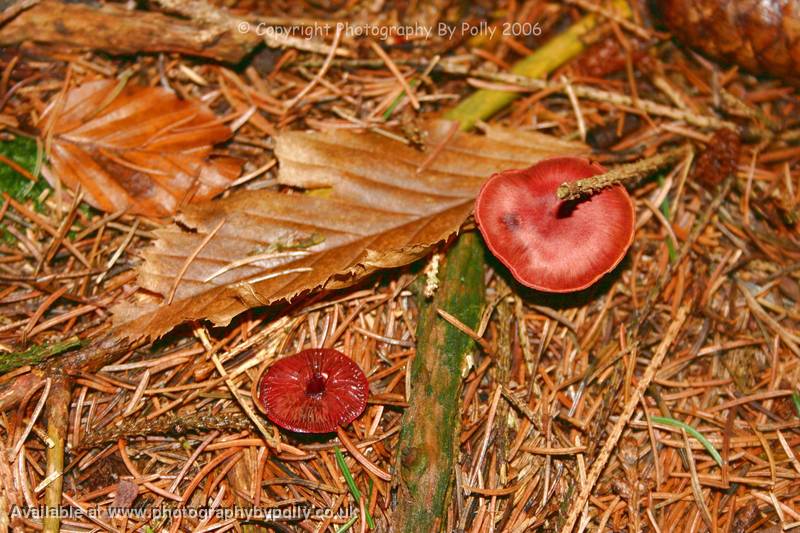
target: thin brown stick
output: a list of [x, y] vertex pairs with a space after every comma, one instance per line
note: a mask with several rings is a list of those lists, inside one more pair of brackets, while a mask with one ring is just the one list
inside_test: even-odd
[[280, 451], [286, 448], [282, 445], [280, 441], [271, 435], [250, 406], [245, 402], [240, 394], [236, 385], [230, 377], [220, 361], [218, 356], [212, 352], [211, 357], [214, 364], [221, 377], [223, 378], [231, 393], [264, 438], [264, 441], [276, 450]]
[[96, 5], [62, 2], [54, 0], [42, 0], [20, 13], [0, 29], [0, 45], [7, 46], [26, 41], [42, 42], [88, 49], [100, 49], [113, 54], [133, 54], [141, 52], [181, 52], [236, 63], [260, 43], [261, 39], [255, 32], [240, 32], [234, 27], [215, 30], [207, 25], [167, 16], [160, 13], [131, 10], [115, 5]]
[[393, 476], [381, 469], [372, 462], [367, 459], [358, 449], [349, 438], [346, 433], [342, 428], [337, 428], [337, 435], [341, 443], [356, 460], [368, 471], [377, 477], [386, 481], [391, 481]]
[[0, 162], [6, 165], [27, 179], [31, 181], [36, 182], [37, 180], [35, 176], [34, 176], [23, 167], [17, 163], [13, 160], [1, 154], [0, 155]]
[[710, 531], [715, 529], [712, 525], [712, 519], [707, 505], [703, 497], [702, 490], [699, 479], [694, 458], [685, 429], [680, 428], [684, 444], [684, 448], [690, 469], [690, 474], [691, 486], [694, 497], [698, 507], [700, 509], [703, 520]]
[[70, 398], [70, 385], [67, 379], [59, 378], [53, 382], [52, 388], [48, 398], [46, 411], [48, 424], [47, 433], [51, 445], [46, 452], [47, 463], [45, 480], [51, 480], [46, 487], [44, 499], [46, 507], [54, 512], [48, 512], [43, 521], [43, 533], [58, 533], [60, 526], [59, 510], [62, 496], [65, 442], [67, 433]]
[[583, 0], [567, 0], [567, 3], [576, 5], [591, 12], [597, 13], [613, 21], [644, 39], [651, 39], [652, 35], [650, 31], [625, 17], [611, 11], [599, 5]]
[[564, 182], [557, 188], [557, 197], [561, 200], [572, 200], [598, 192], [603, 189], [616, 185], [642, 179], [660, 168], [676, 162], [687, 155], [688, 151], [686, 147], [680, 147], [631, 163], [618, 166], [608, 172], [571, 182]]
[[39, 3], [39, 0], [19, 0], [14, 2], [8, 7], [5, 8], [0, 14], [0, 25], [15, 17], [20, 13], [30, 8]]
[[384, 62], [392, 74], [396, 77], [406, 93], [410, 102], [415, 110], [419, 110], [420, 104], [411, 86], [399, 70], [396, 65], [384, 50], [376, 43], [370, 40], [369, 42], [372, 49]]
[[462, 332], [471, 338], [476, 342], [489, 354], [493, 354], [494, 352], [489, 342], [482, 338], [479, 334], [449, 313], [440, 308], [436, 310], [439, 315], [454, 327]]
[[331, 49], [318, 73], [314, 77], [297, 95], [286, 103], [286, 113], [290, 110], [322, 80], [330, 66], [340, 42], [343, 27], [340, 25], [336, 25], [336, 32], [332, 44]]
[[459, 130], [458, 123], [454, 121], [445, 135], [437, 145], [430, 150], [430, 152], [423, 162], [416, 168], [416, 173], [420, 174], [426, 170], [429, 166], [444, 149], [446, 146]]

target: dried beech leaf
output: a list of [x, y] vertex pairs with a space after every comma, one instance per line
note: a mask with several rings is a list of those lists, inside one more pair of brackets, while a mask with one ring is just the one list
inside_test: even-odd
[[118, 307], [114, 315], [124, 335], [157, 337], [183, 321], [206, 318], [219, 325], [227, 324], [233, 316], [248, 308], [288, 300], [314, 289], [345, 287], [377, 269], [403, 266], [424, 255], [431, 247], [456, 233], [473, 208], [474, 198], [482, 183], [492, 174], [503, 169], [525, 167], [542, 158], [558, 154], [587, 152], [583, 144], [564, 142], [545, 135], [489, 128], [484, 136], [460, 133], [447, 140], [452, 124], [441, 121], [428, 125], [428, 151], [420, 151], [376, 134], [361, 134], [343, 130], [320, 133], [285, 132], [276, 139], [276, 153], [280, 162], [280, 182], [297, 187], [332, 186], [329, 196], [296, 193], [286, 194], [266, 190], [238, 192], [223, 200], [190, 206], [178, 218], [179, 224], [158, 230], [155, 245], [147, 251], [139, 273], [139, 286], [167, 301], [188, 258], [196, 254], [181, 277], [171, 304], [157, 305], [143, 301]]
[[178, 99], [175, 95], [161, 88], [126, 86], [120, 90], [117, 80], [101, 80], [87, 83], [69, 91], [61, 98], [55, 97], [38, 124], [45, 135], [52, 135], [50, 159], [55, 175], [72, 189], [81, 186], [89, 203], [101, 210], [114, 212], [125, 209], [130, 213], [151, 216], [164, 216], [173, 213], [183, 204], [209, 199], [226, 188], [240, 174], [239, 160], [226, 157], [211, 157], [212, 146], [229, 138], [232, 131], [208, 109], [196, 103]]

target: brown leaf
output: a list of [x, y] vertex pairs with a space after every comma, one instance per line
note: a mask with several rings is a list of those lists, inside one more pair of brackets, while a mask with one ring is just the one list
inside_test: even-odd
[[111, 212], [127, 209], [129, 213], [150, 216], [166, 216], [185, 203], [209, 199], [226, 188], [240, 173], [240, 161], [226, 157], [211, 157], [212, 145], [228, 139], [232, 131], [208, 109], [197, 103], [179, 99], [165, 89], [126, 86], [120, 90], [117, 80], [101, 80], [84, 84], [53, 100], [38, 124], [44, 135], [52, 135], [50, 159], [55, 175], [71, 188], [82, 187], [90, 204], [104, 211]]
[[428, 150], [423, 152], [373, 133], [360, 134], [344, 130], [315, 133], [287, 132], [277, 138], [276, 153], [280, 161], [280, 183], [297, 187], [333, 187], [329, 195], [244, 190], [225, 199], [189, 207], [178, 218], [179, 224], [158, 230], [155, 245], [145, 253], [145, 261], [139, 272], [139, 286], [167, 301], [174, 290], [173, 302], [159, 307], [142, 301], [116, 308], [115, 317], [124, 335], [157, 337], [185, 320], [208, 318], [217, 325], [227, 324], [233, 316], [248, 308], [290, 299], [317, 288], [333, 289], [348, 286], [377, 269], [403, 266], [424, 255], [432, 246], [453, 236], [472, 210], [475, 195], [486, 178], [502, 169], [526, 167], [542, 158], [557, 154], [587, 152], [582, 144], [564, 142], [542, 134], [488, 128], [486, 136], [458, 133], [448, 140], [452, 124], [439, 121], [428, 126]]

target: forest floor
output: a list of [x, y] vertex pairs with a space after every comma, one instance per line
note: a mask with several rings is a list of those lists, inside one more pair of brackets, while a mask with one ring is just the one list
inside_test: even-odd
[[[799, 188], [798, 99], [793, 88], [712, 63], [678, 44], [639, 13], [631, 19], [599, 15], [585, 49], [550, 72], [547, 82], [531, 82], [503, 73], [587, 14], [584, 3], [524, 2], [509, 10], [478, 2], [459, 13], [457, 3], [423, 2], [401, 19], [391, 2], [326, 9], [330, 2], [235, 5], [229, 12], [308, 30], [335, 19], [363, 25], [431, 28], [431, 35], [355, 35], [331, 30], [260, 46], [233, 63], [215, 49], [208, 60], [188, 52], [80, 52], [55, 43], [7, 46], [0, 50], [0, 189], [0, 527], [52, 531], [275, 531], [412, 530], [414, 510], [404, 509], [409, 489], [399, 454], [409, 405], [435, 405], [440, 391], [415, 386], [411, 368], [423, 335], [419, 317], [432, 302], [423, 295], [446, 287], [424, 289], [456, 240], [473, 234], [472, 247], [484, 253], [471, 218], [458, 235], [405, 267], [374, 271], [350, 287], [304, 292], [289, 304], [250, 306], [221, 328], [199, 319], [184, 322], [156, 340], [109, 341], [119, 304], [140, 305], [137, 273], [153, 243], [172, 229], [169, 205], [128, 192], [140, 215], [87, 203], [92, 189], [63, 179], [51, 188], [44, 178], [56, 176], [48, 151], [63, 145], [42, 114], [58, 112], [68, 90], [96, 80], [159, 88], [208, 107], [232, 133], [211, 155], [234, 158], [244, 167], [215, 194], [227, 198], [258, 190], [297, 196], [298, 188], [279, 181], [274, 136], [284, 130], [371, 132], [414, 146], [427, 120], [453, 108], [476, 90], [508, 91], [518, 96], [485, 123], [570, 140], [607, 168], [685, 147], [681, 157], [626, 186], [635, 204], [636, 235], [624, 261], [595, 285], [578, 293], [549, 294], [522, 287], [488, 251], [480, 267], [479, 320], [471, 326], [450, 319], [470, 349], [458, 384], [452, 471], [425, 473], [447, 479], [444, 506], [430, 525], [453, 531], [607, 531], [776, 531], [800, 526], [800, 241], [795, 227]], [[279, 357], [320, 346], [336, 348], [357, 362], [369, 379], [370, 397], [365, 413], [337, 434], [309, 436], [279, 430], [254, 408], [250, 394], [263, 370]], [[213, 510], [284, 509], [286, 515], [253, 518]], [[173, 104], [143, 105], [136, 119], [163, 118]], [[28, 513], [44, 505], [73, 510], [58, 521]], [[180, 23], [208, 24], [218, 9], [206, 5], [205, 17]], [[116, 164], [99, 137], [93, 150]], [[435, 31], [445, 19], [452, 16], [454, 33]], [[95, 101], [89, 115], [102, 115], [104, 103]], [[110, 508], [132, 508], [120, 517], [107, 513]], [[466, 20], [476, 35], [458, 31]]]

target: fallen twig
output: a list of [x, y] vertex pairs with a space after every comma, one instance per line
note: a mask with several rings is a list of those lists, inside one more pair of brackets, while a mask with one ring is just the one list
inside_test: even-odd
[[143, 418], [130, 421], [124, 420], [122, 424], [118, 426], [104, 428], [89, 434], [80, 441], [80, 447], [85, 449], [115, 442], [120, 438], [143, 437], [154, 435], [165, 435], [180, 436], [188, 434], [216, 431], [236, 432], [252, 427], [252, 423], [246, 415], [239, 411], [226, 411], [218, 413], [206, 411], [196, 413], [180, 414], [169, 413], [154, 419]]
[[236, 63], [262, 41], [255, 33], [231, 31], [223, 27], [215, 30], [196, 23], [153, 12], [134, 11], [115, 5], [96, 5], [60, 2], [55, 0], [43, 0], [22, 12], [0, 29], [0, 46], [7, 46], [26, 41], [64, 45], [87, 49], [99, 49], [114, 54], [133, 54], [141, 52], [178, 52]]
[[58, 533], [60, 526], [60, 516], [59, 512], [62, 496], [65, 442], [67, 433], [71, 386], [68, 379], [64, 378], [54, 380], [47, 402], [46, 412], [47, 418], [47, 435], [50, 441], [46, 454], [47, 461], [45, 482], [48, 482], [45, 489], [44, 501], [49, 511], [43, 521], [43, 532], [48, 533]]
[[688, 151], [685, 147], [680, 147], [631, 163], [618, 166], [605, 173], [571, 182], [562, 183], [557, 190], [557, 197], [562, 200], [573, 200], [583, 196], [593, 194], [605, 188], [635, 180], [642, 179], [661, 167], [666, 166], [679, 160], [687, 155]]
[[[466, 355], [472, 348], [472, 339], [442, 319], [436, 310], [443, 308], [457, 314], [459, 320], [474, 328], [480, 319], [484, 294], [483, 273], [483, 251], [475, 234], [464, 234], [448, 253], [440, 270], [440, 285], [431, 303], [422, 305], [419, 316], [416, 353], [411, 370], [412, 389], [410, 393], [409, 406], [405, 411], [398, 449], [398, 478], [399, 503], [392, 520], [397, 531], [414, 532], [430, 528], [432, 523], [441, 522], [454, 470], [459, 421], [459, 393], [462, 381], [461, 374]], [[426, 302], [423, 295], [419, 302]]]
[[4, 374], [10, 371], [23, 366], [40, 364], [49, 358], [80, 347], [83, 343], [77, 336], [72, 336], [62, 341], [42, 346], [32, 346], [23, 352], [0, 353], [0, 375]]

